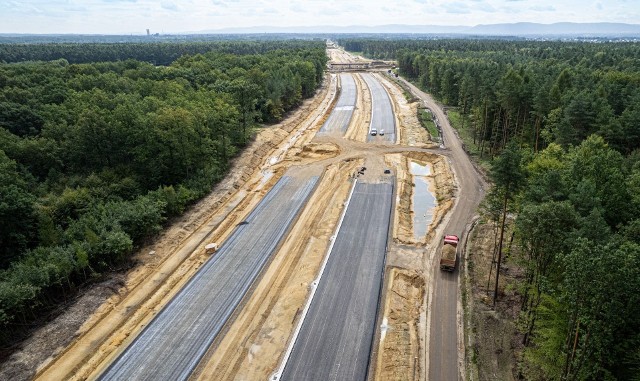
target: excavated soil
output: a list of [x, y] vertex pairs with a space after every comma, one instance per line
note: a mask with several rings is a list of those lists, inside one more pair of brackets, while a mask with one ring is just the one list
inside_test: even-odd
[[385, 301], [379, 352], [376, 369], [375, 380], [386, 381], [395, 381], [414, 380], [419, 375], [420, 339], [419, 319], [425, 292], [425, 283], [423, 278], [415, 272], [396, 268], [392, 268], [388, 273], [388, 279], [385, 286], [388, 295]]
[[[434, 238], [437, 226], [439, 226], [447, 212], [452, 208], [455, 189], [453, 183], [453, 177], [446, 158], [440, 155], [427, 152], [408, 152], [404, 153], [387, 155], [385, 160], [396, 168], [397, 178], [397, 195], [396, 212], [394, 216], [394, 237], [399, 243], [411, 245], [420, 244], [425, 244]], [[413, 226], [413, 210], [412, 203], [414, 188], [413, 177], [409, 170], [409, 161], [414, 161], [431, 167], [431, 174], [424, 177], [431, 178], [429, 191], [436, 196], [437, 203], [433, 215], [433, 220], [429, 226], [427, 236], [420, 239], [415, 237]]]
[[[374, 350], [375, 355], [374, 380], [413, 380], [424, 379], [425, 375], [424, 365], [427, 353], [425, 347], [428, 331], [426, 324], [426, 312], [428, 288], [432, 281], [432, 266], [436, 245], [432, 242], [446, 222], [445, 217], [453, 205], [453, 198], [455, 191], [453, 176], [446, 157], [428, 152], [410, 151], [385, 155], [385, 162], [395, 170], [397, 178], [396, 201], [392, 236], [393, 240], [388, 251], [386, 281], [383, 290], [383, 311], [380, 320], [379, 346]], [[419, 239], [415, 237], [413, 226], [413, 207], [412, 202], [414, 189], [413, 176], [410, 171], [410, 161], [431, 167], [429, 191], [437, 198], [437, 204], [433, 212], [433, 219], [428, 228], [428, 235]], [[398, 113], [402, 114], [409, 105], [400, 103]]]
[[339, 48], [328, 48], [327, 51], [330, 61], [338, 63], [344, 63], [355, 62], [356, 60], [353, 56], [343, 50]]
[[360, 75], [354, 74], [357, 96], [356, 106], [354, 110], [354, 114], [347, 130], [343, 138], [365, 143], [368, 135], [371, 118], [371, 96], [367, 85]]
[[[385, 153], [395, 148], [359, 143], [366, 139], [368, 118], [362, 118], [370, 113], [370, 99], [361, 93], [366, 87], [360, 87], [359, 98], [362, 104], [356, 110], [349, 131], [354, 138], [351, 142], [333, 134], [317, 137], [299, 150], [291, 149], [286, 161], [308, 162], [306, 166], [328, 168], [300, 222], [290, 236], [297, 238], [286, 242], [245, 307], [218, 346], [208, 354], [208, 360], [199, 367], [197, 379], [243, 380], [268, 379], [277, 367], [308, 296], [308, 286], [315, 278], [339, 215], [350, 184], [347, 178], [356, 177], [356, 169], [363, 164], [367, 167], [367, 181], [376, 181], [373, 173], [398, 165], [397, 172], [408, 173], [407, 167], [408, 159], [431, 163], [433, 170], [432, 178], [438, 189], [431, 189], [437, 196], [442, 207], [436, 212], [433, 227], [437, 226], [450, 206], [454, 188], [446, 182], [453, 180], [446, 161], [442, 156], [424, 152], [408, 152], [399, 154], [397, 164], [385, 159]], [[425, 264], [431, 263], [425, 242], [412, 242], [413, 246], [394, 246], [389, 253], [389, 262], [397, 266], [392, 277], [395, 281], [386, 284], [384, 293], [385, 317], [393, 332], [388, 341], [382, 341], [374, 351], [377, 355], [375, 373], [375, 379], [403, 378], [414, 371], [414, 357], [424, 357], [426, 289], [427, 272]], [[412, 221], [405, 222], [410, 232]], [[418, 362], [418, 375], [422, 371]], [[397, 234], [394, 234], [395, 241], [399, 242]]]

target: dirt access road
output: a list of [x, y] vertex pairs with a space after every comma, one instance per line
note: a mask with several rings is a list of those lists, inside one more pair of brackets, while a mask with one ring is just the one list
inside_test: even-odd
[[[435, 279], [429, 311], [428, 324], [430, 328], [428, 347], [429, 354], [428, 359], [429, 380], [452, 380], [465, 379], [464, 372], [464, 347], [460, 299], [460, 275], [462, 273], [460, 265], [454, 273], [441, 272], [435, 263]], [[465, 236], [478, 207], [484, 196], [484, 191], [487, 185], [483, 178], [476, 169], [464, 150], [461, 142], [442, 109], [429, 94], [425, 93], [402, 78], [401, 81], [433, 112], [440, 122], [445, 146], [450, 152], [450, 158], [451, 166], [455, 174], [458, 187], [455, 204], [451, 212], [451, 218], [445, 229], [445, 233], [461, 235], [462, 246], [458, 253], [464, 253]], [[439, 237], [439, 242], [444, 237]]]
[[[225, 330], [225, 335], [216, 341], [193, 373], [190, 379], [243, 380], [267, 379], [277, 366], [308, 296], [309, 286], [317, 275], [350, 189], [351, 181], [360, 165], [368, 168], [362, 180], [372, 179], [384, 169], [391, 168], [397, 176], [398, 194], [383, 288], [377, 335], [373, 347], [370, 379], [389, 380], [427, 379], [429, 331], [427, 323], [429, 295], [437, 294], [433, 289], [436, 236], [443, 233], [443, 224], [450, 220], [465, 227], [475, 199], [462, 203], [463, 189], [471, 193], [472, 187], [461, 183], [453, 218], [449, 212], [454, 202], [455, 187], [449, 164], [465, 159], [454, 156], [455, 148], [450, 153], [437, 148], [416, 118], [416, 104], [407, 103], [399, 88], [382, 75], [376, 75], [390, 96], [395, 115], [398, 135], [396, 144], [365, 143], [371, 116], [371, 96], [366, 83], [359, 74], [352, 74], [356, 84], [358, 97], [353, 117], [344, 137], [340, 134], [315, 136], [337, 99], [340, 89], [338, 76], [329, 73], [322, 89], [283, 123], [262, 130], [253, 144], [236, 163], [232, 172], [211, 194], [171, 227], [156, 241], [136, 256], [138, 265], [109, 288], [115, 293], [95, 309], [88, 309], [81, 314], [62, 315], [58, 320], [79, 322], [53, 334], [46, 327], [13, 356], [0, 370], [0, 378], [15, 379], [93, 379], [132, 341], [153, 317], [208, 259], [202, 248], [206, 242], [223, 242], [286, 171], [288, 176], [321, 174], [317, 187], [297, 221]], [[432, 191], [439, 200], [427, 236], [419, 238], [413, 236], [411, 199], [414, 189], [408, 167], [411, 160], [432, 168]], [[342, 51], [328, 49], [329, 54], [340, 59], [354, 59]], [[456, 140], [445, 133], [445, 144]], [[457, 178], [461, 179], [461, 169], [456, 169]]]

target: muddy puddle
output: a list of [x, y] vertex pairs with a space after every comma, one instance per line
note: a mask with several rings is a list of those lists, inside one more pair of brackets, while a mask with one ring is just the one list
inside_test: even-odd
[[419, 240], [426, 236], [428, 228], [432, 221], [436, 203], [436, 199], [433, 193], [429, 190], [432, 180], [429, 176], [431, 175], [431, 170], [430, 166], [421, 164], [414, 161], [409, 161], [410, 167], [410, 172], [413, 177], [413, 181], [415, 185], [412, 200], [414, 214], [413, 221], [413, 229], [414, 237]]
[[262, 177], [261, 177], [259, 182], [258, 189], [262, 189], [269, 180], [273, 177], [274, 173], [273, 171], [269, 170], [262, 170], [261, 173]]

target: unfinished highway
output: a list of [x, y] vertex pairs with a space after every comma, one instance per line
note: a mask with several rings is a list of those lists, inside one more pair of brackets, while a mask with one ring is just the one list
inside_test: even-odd
[[366, 380], [375, 327], [379, 297], [383, 276], [392, 205], [393, 185], [390, 175], [383, 183], [357, 183], [317, 290], [280, 380], [293, 381], [303, 380], [307, 381]]
[[[371, 117], [368, 137], [366, 141], [373, 142], [389, 142], [394, 143], [396, 140], [396, 133], [395, 116], [389, 95], [377, 78], [372, 73], [366, 73], [361, 75], [365, 81], [371, 94]], [[375, 137], [370, 134], [374, 128], [378, 133]], [[381, 137], [380, 133], [383, 129], [385, 134]]]
[[243, 298], [266, 264], [295, 219], [299, 211], [305, 204], [317, 181], [318, 177], [295, 178], [286, 176], [280, 179], [250, 214], [236, 229], [220, 249], [158, 314], [140, 334], [106, 370], [98, 379], [103, 380], [183, 380], [187, 379]]
[[[68, 375], [41, 379], [91, 379], [114, 380], [313, 380], [353, 381], [396, 379], [455, 380], [460, 373], [457, 334], [458, 273], [437, 274], [425, 283], [435, 310], [423, 318], [412, 310], [425, 307], [420, 277], [413, 284], [416, 269], [423, 272], [422, 247], [410, 248], [387, 242], [389, 237], [397, 237], [398, 231], [390, 232], [396, 174], [382, 174], [387, 167], [408, 173], [409, 153], [442, 151], [394, 144], [399, 136], [412, 136], [421, 146], [430, 147], [419, 125], [405, 122], [415, 110], [390, 98], [400, 94], [381, 80], [379, 74], [340, 73], [341, 90], [336, 98], [335, 76], [322, 96], [309, 110], [320, 111], [319, 105], [335, 105], [314, 139], [327, 108], [292, 129], [275, 126], [261, 130], [259, 137], [266, 142], [274, 138], [280, 144], [254, 153], [259, 160], [270, 164], [269, 171], [256, 171], [239, 189], [227, 210], [215, 218], [231, 217], [223, 236], [231, 234], [218, 252], [197, 270], [193, 264], [206, 260], [201, 252], [189, 265], [190, 273], [173, 284], [171, 291], [159, 302], [145, 304], [134, 298], [113, 308], [114, 321], [143, 311], [146, 317], [122, 328], [122, 323], [105, 326], [116, 333], [104, 335], [104, 343], [87, 339], [78, 345], [61, 374]], [[454, 210], [456, 220], [446, 231], [461, 234], [475, 200], [469, 197], [474, 174], [452, 163], [464, 181]], [[261, 196], [269, 174], [287, 173], [242, 222], [243, 217]], [[459, 145], [449, 145], [453, 134], [445, 125], [444, 138], [454, 160], [464, 153]], [[363, 164], [369, 168], [360, 174], [347, 208], [342, 205], [354, 178]], [[393, 310], [398, 316], [388, 320], [384, 307], [400, 301], [411, 308]], [[385, 265], [394, 266], [387, 288], [383, 290]], [[448, 174], [448, 165], [433, 166], [433, 170]], [[385, 130], [385, 136], [367, 134], [370, 129]], [[202, 235], [189, 247], [202, 248]], [[314, 178], [324, 169], [326, 182]], [[425, 160], [446, 160], [425, 155], [419, 156]], [[395, 216], [407, 211], [399, 206]], [[160, 266], [154, 273], [166, 274]], [[375, 326], [384, 319], [384, 329]], [[242, 203], [251, 194], [251, 202]], [[325, 256], [330, 245], [331, 255]]]
[[321, 128], [319, 133], [324, 133], [341, 131], [342, 133], [346, 132], [354, 112], [357, 99], [356, 94], [356, 85], [352, 74], [342, 73], [340, 75], [341, 90], [340, 95], [333, 110]]

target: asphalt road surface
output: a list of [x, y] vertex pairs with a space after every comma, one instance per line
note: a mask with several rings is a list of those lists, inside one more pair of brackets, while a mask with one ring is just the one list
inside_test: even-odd
[[110, 366], [101, 376], [100, 380], [186, 380], [260, 273], [314, 188], [318, 178], [312, 177], [301, 180], [285, 176], [276, 184], [243, 222], [236, 229], [228, 239], [184, 287], [158, 314], [132, 343]]
[[[371, 119], [367, 141], [370, 142], [395, 142], [396, 138], [396, 133], [395, 118], [389, 95], [378, 79], [374, 77], [371, 73], [364, 73], [362, 76], [370, 90], [371, 95], [372, 109]], [[375, 136], [371, 135], [371, 129], [376, 129], [379, 134]], [[381, 130], [384, 130], [384, 136], [379, 135]]]
[[340, 131], [344, 133], [347, 129], [351, 120], [356, 103], [356, 85], [352, 74], [344, 73], [340, 73], [341, 88], [341, 92], [337, 102], [330, 115], [321, 128], [320, 133]]
[[373, 336], [375, 331], [376, 315], [384, 267], [392, 204], [393, 184], [389, 182], [375, 184], [357, 183], [331, 254], [306, 317], [280, 380], [295, 381], [366, 381]]
[[[428, 380], [451, 381], [462, 379], [459, 366], [458, 329], [457, 319], [458, 305], [458, 299], [459, 265], [453, 273], [439, 270], [439, 260], [435, 259], [433, 272], [435, 271], [433, 296], [430, 319], [429, 358], [429, 373]], [[461, 243], [458, 252], [458, 264], [461, 260], [460, 253], [464, 253], [464, 240], [463, 233], [475, 214], [478, 206], [483, 198], [486, 184], [482, 178], [475, 169], [444, 113], [430, 96], [409, 83], [405, 81], [413, 93], [425, 103], [437, 117], [441, 125], [446, 148], [451, 152], [451, 159], [450, 163], [455, 173], [459, 191], [456, 204], [453, 208], [450, 221], [444, 230], [444, 234], [454, 234], [461, 237]], [[437, 255], [441, 254], [438, 248]], [[440, 241], [444, 238], [439, 236]]]

